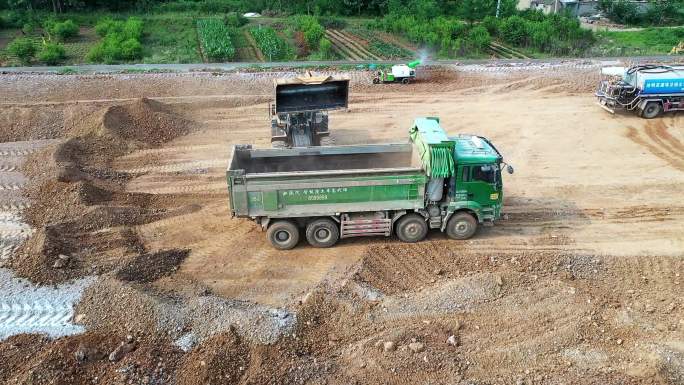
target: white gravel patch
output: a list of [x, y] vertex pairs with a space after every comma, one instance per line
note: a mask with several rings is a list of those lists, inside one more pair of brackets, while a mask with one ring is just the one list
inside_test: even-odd
[[85, 331], [83, 327], [72, 322], [74, 311], [74, 304], [78, 302], [84, 289], [95, 281], [95, 277], [88, 277], [53, 287], [37, 286], [24, 279], [15, 277], [14, 273], [6, 269], [0, 269], [0, 312], [0, 341], [17, 334], [29, 333], [44, 334], [52, 338], [56, 338], [81, 333]]

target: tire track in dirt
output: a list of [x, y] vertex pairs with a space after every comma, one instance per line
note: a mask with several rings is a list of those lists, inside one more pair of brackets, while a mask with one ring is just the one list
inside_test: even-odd
[[[668, 132], [668, 127], [664, 120], [658, 120], [656, 121], [648, 121], [645, 130], [650, 138], [672, 153], [684, 157], [684, 144], [678, 139]], [[674, 123], [670, 126], [674, 127]]]
[[639, 130], [632, 126], [627, 126], [627, 132], [626, 137], [635, 143], [645, 148], [655, 156], [665, 161], [677, 170], [684, 171], [684, 155], [672, 151], [668, 145], [663, 145], [663, 143], [668, 143], [668, 139], [663, 139], [659, 134], [657, 129], [649, 128], [650, 126], [647, 122], [646, 137], [642, 136]]

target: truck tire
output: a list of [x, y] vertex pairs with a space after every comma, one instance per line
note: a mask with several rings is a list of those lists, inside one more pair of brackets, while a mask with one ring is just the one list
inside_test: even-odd
[[328, 136], [323, 136], [319, 138], [319, 142], [320, 146], [334, 146], [335, 144], [335, 140], [333, 136], [327, 135]]
[[662, 105], [658, 102], [648, 102], [642, 111], [642, 112], [641, 116], [646, 119], [652, 119], [657, 117], [662, 111]]
[[330, 219], [324, 218], [317, 219], [309, 223], [306, 228], [306, 239], [312, 247], [325, 248], [333, 246], [339, 239], [339, 229], [336, 223]]
[[379, 84], [380, 82], [380, 78], [376, 77], [377, 78], [373, 78], [373, 84]]
[[478, 225], [476, 219], [472, 215], [462, 212], [453, 215], [449, 220], [446, 227], [446, 232], [449, 238], [459, 240], [463, 240], [471, 238], [475, 234]]
[[401, 81], [402, 84], [409, 84], [410, 82], [410, 78], [403, 78]]
[[426, 236], [428, 231], [428, 226], [424, 218], [417, 214], [407, 214], [399, 219], [395, 226], [395, 231], [397, 236], [402, 242], [413, 243], [423, 240]]
[[267, 236], [273, 247], [280, 250], [288, 250], [294, 248], [299, 241], [300, 234], [299, 229], [295, 224], [290, 221], [284, 220], [280, 220], [272, 224], [267, 231]]

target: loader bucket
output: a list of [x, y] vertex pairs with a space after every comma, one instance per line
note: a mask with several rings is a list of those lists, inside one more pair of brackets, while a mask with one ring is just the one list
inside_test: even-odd
[[286, 113], [310, 111], [321, 111], [347, 108], [348, 104], [348, 97], [349, 79], [332, 79], [328, 78], [321, 81], [313, 81], [306, 79], [290, 79], [276, 82], [275, 109], [275, 113]]

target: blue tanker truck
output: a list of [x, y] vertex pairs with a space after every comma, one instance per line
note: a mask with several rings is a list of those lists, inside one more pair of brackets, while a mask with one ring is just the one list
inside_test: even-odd
[[637, 112], [643, 118], [652, 119], [664, 112], [684, 110], [684, 65], [640, 65], [627, 68], [617, 67], [610, 67], [602, 69], [602, 74], [606, 77], [601, 82], [595, 94], [601, 107], [612, 113], [617, 109], [623, 109]]

